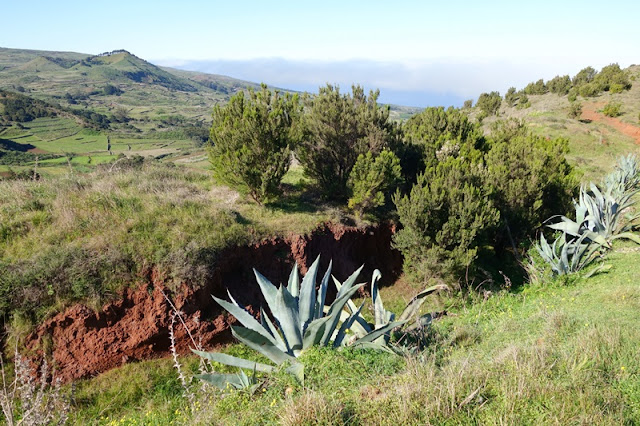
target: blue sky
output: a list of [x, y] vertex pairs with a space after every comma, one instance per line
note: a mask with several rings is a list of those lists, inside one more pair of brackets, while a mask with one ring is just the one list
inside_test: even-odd
[[429, 104], [429, 96], [440, 103], [457, 103], [489, 90], [504, 91], [512, 85], [518, 87], [540, 77], [547, 79], [557, 74], [573, 74], [588, 64], [598, 68], [613, 62], [626, 66], [640, 62], [640, 32], [637, 21], [640, 11], [640, 1], [529, 1], [347, 1], [194, 1], [186, 0], [178, 2], [137, 0], [100, 2], [74, 1], [41, 1], [25, 2], [9, 0], [2, 5], [3, 24], [0, 34], [0, 47], [77, 51], [93, 54], [122, 48], [155, 63], [211, 72], [297, 89], [310, 89], [329, 81], [347, 86], [354, 82], [381, 88], [383, 100], [405, 99], [412, 104]]

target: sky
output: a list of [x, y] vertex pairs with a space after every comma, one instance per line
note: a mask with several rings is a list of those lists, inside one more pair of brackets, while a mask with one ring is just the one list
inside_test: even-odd
[[346, 89], [354, 83], [381, 90], [381, 101], [416, 106], [457, 105], [486, 91], [497, 90], [503, 93], [511, 86], [519, 88], [534, 80], [565, 74], [573, 75], [586, 65], [598, 68], [617, 61], [623, 67], [640, 62], [640, 1], [547, 0], [527, 1], [456, 0], [440, 1], [373, 0], [277, 1], [175, 1], [149, 0], [94, 2], [88, 1], [4, 0], [2, 6], [3, 24], [0, 30], [0, 47], [82, 52], [90, 55], [122, 48], [156, 64], [220, 74], [290, 89], [315, 91], [320, 84], [335, 83]]

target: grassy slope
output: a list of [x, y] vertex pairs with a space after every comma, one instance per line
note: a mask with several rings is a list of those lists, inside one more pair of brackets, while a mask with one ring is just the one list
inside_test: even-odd
[[215, 263], [216, 254], [225, 247], [257, 241], [264, 237], [309, 232], [325, 221], [339, 222], [341, 213], [333, 207], [300, 200], [300, 182], [304, 180], [299, 168], [291, 169], [285, 180], [289, 193], [280, 203], [264, 207], [248, 201], [237, 193], [215, 183], [208, 172], [193, 170], [148, 162], [139, 167], [111, 170], [111, 166], [89, 174], [65, 174], [57, 178], [35, 181], [0, 181], [0, 268], [3, 272], [0, 282], [0, 316], [17, 307], [30, 318], [38, 320], [72, 302], [82, 300], [96, 307], [124, 286], [131, 285], [151, 264], [170, 273], [176, 281], [185, 281], [196, 285], [204, 279], [202, 274]]
[[[601, 121], [586, 122], [569, 118], [568, 113], [570, 104], [566, 95], [561, 97], [555, 94], [550, 93], [543, 95], [529, 95], [531, 107], [525, 109], [509, 108], [503, 103], [498, 117], [491, 117], [484, 120], [486, 130], [494, 120], [513, 117], [525, 120], [535, 133], [547, 137], [563, 137], [569, 139], [570, 152], [568, 158], [572, 164], [580, 168], [585, 174], [585, 180], [598, 179], [606, 173], [619, 156], [631, 152], [640, 152], [640, 145], [632, 138], [622, 133], [617, 129]], [[611, 101], [623, 103], [622, 114], [619, 118], [622, 122], [640, 127], [639, 117], [640, 109], [640, 66], [634, 66], [626, 69], [635, 80], [631, 89], [620, 94], [610, 94], [606, 92], [594, 98], [578, 98], [585, 108], [600, 110], [603, 105]]]
[[[487, 298], [462, 304], [449, 300], [433, 301], [431, 308], [447, 305], [450, 315], [437, 322], [431, 334], [431, 344], [422, 356], [403, 359], [391, 355], [352, 351], [341, 353], [319, 350], [306, 354], [307, 376], [304, 388], [283, 375], [269, 378], [264, 390], [252, 395], [240, 392], [204, 396], [195, 415], [189, 412], [179, 384], [168, 360], [133, 364], [78, 384], [79, 404], [73, 418], [76, 424], [270, 424], [591, 424], [637, 424], [640, 420], [640, 359], [638, 355], [640, 308], [640, 251], [636, 248], [619, 246], [606, 260], [614, 266], [610, 272], [587, 279], [577, 278], [567, 282], [552, 282], [529, 286], [518, 292], [502, 291]], [[227, 350], [236, 354], [245, 350], [233, 345]], [[194, 359], [186, 363], [195, 370]]]

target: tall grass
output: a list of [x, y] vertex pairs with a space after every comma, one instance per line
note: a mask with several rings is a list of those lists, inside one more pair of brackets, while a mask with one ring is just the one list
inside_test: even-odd
[[224, 187], [215, 184], [207, 173], [146, 162], [126, 168], [107, 168], [85, 175], [72, 175], [40, 181], [0, 181], [0, 283], [0, 317], [6, 318], [15, 314], [37, 321], [73, 302], [82, 301], [96, 307], [125, 287], [134, 285], [154, 268], [176, 286], [183, 282], [196, 287], [204, 282], [215, 265], [220, 251], [226, 247], [254, 242], [264, 237], [309, 232], [322, 222], [336, 216], [334, 211], [320, 206], [291, 213], [285, 209], [259, 207]]

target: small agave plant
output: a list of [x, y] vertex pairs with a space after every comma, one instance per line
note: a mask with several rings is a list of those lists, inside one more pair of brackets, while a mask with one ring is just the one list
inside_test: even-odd
[[[568, 240], [565, 232], [550, 245], [542, 234], [540, 236], [540, 242], [535, 246], [543, 260], [549, 264], [554, 274], [559, 275], [565, 275], [579, 271], [587, 266], [600, 257], [602, 246], [596, 243], [588, 241], [587, 233], [582, 234], [577, 240]], [[587, 276], [590, 276], [607, 269], [611, 266], [601, 265], [590, 272]]]
[[[275, 366], [251, 361], [221, 353], [197, 351], [193, 352], [208, 360], [235, 367], [269, 373], [281, 366], [286, 366], [286, 371], [294, 375], [303, 383], [304, 377], [304, 367], [297, 358], [312, 346], [323, 346], [340, 347], [348, 345], [366, 348], [384, 349], [388, 342], [391, 331], [407, 323], [410, 317], [418, 311], [426, 296], [447, 286], [435, 286], [422, 292], [412, 299], [398, 321], [394, 321], [394, 315], [384, 309], [379, 293], [377, 282], [382, 274], [375, 270], [372, 281], [372, 295], [374, 304], [375, 324], [369, 324], [361, 315], [364, 304], [357, 308], [350, 298], [366, 284], [355, 284], [363, 267], [358, 268], [343, 284], [332, 277], [338, 291], [335, 300], [326, 307], [325, 302], [332, 266], [331, 262], [316, 292], [316, 283], [320, 257], [318, 257], [300, 282], [297, 264], [293, 268], [286, 286], [282, 285], [278, 288], [254, 269], [254, 274], [271, 313], [273, 321], [261, 307], [260, 320], [256, 319], [228, 294], [230, 302], [212, 296], [214, 300], [235, 317], [243, 326], [231, 326], [232, 334], [241, 342], [268, 358]], [[236, 376], [211, 373], [198, 375], [201, 380], [222, 388], [240, 381]], [[347, 338], [349, 331], [353, 331], [353, 337]]]
[[610, 246], [610, 242], [616, 239], [628, 239], [640, 244], [640, 238], [631, 231], [636, 221], [640, 215], [623, 216], [634, 204], [633, 197], [638, 191], [629, 191], [614, 197], [615, 187], [611, 186], [602, 191], [592, 182], [588, 192], [585, 187], [581, 188], [578, 202], [574, 202], [576, 214], [576, 222], [564, 216], [560, 217], [562, 221], [547, 226], [550, 228], [561, 231], [574, 237], [578, 238], [585, 234], [587, 240], [605, 246]]
[[[550, 245], [542, 234], [536, 247], [543, 259], [549, 264], [556, 275], [563, 275], [580, 270], [595, 260], [605, 250], [611, 248], [612, 241], [618, 239], [627, 239], [640, 244], [640, 237], [633, 232], [636, 220], [640, 218], [640, 214], [623, 216], [634, 206], [633, 197], [640, 192], [640, 166], [635, 156], [630, 155], [619, 160], [615, 171], [605, 177], [601, 188], [591, 182], [588, 190], [583, 185], [578, 201], [574, 201], [576, 220], [572, 220], [564, 216], [560, 216], [560, 221], [547, 227], [564, 233]], [[602, 265], [590, 272], [590, 275], [609, 267]]]

